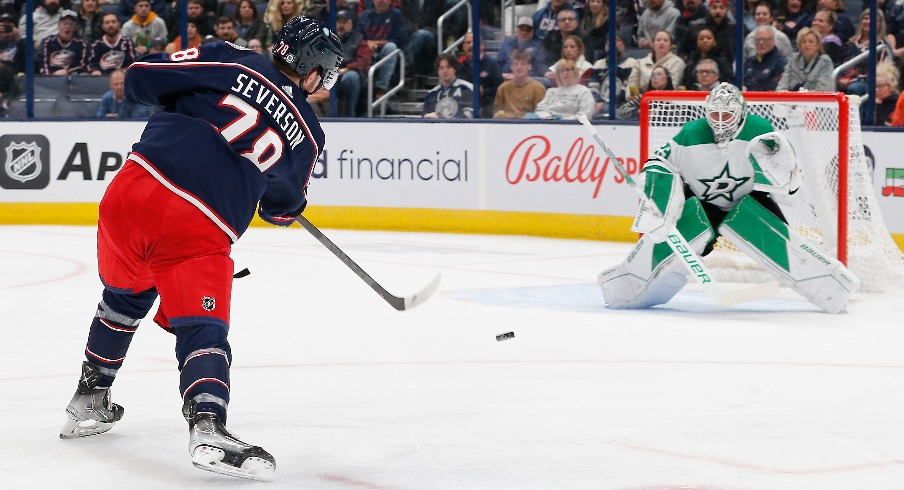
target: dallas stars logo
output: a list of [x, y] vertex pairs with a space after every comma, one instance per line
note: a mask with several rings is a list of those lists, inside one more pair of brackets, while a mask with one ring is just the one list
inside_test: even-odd
[[698, 181], [708, 187], [702, 197], [704, 201], [712, 201], [721, 196], [729, 201], [734, 201], [733, 193], [750, 179], [749, 177], [735, 178], [730, 175], [728, 161], [719, 175], [711, 179], [698, 179]]

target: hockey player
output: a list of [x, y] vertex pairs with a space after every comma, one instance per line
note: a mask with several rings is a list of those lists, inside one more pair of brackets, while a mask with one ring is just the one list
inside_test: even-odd
[[725, 235], [733, 244], [776, 277], [780, 283], [794, 290], [827, 312], [840, 312], [859, 285], [859, 281], [843, 264], [795, 234], [790, 228], [777, 202], [792, 202], [801, 185], [800, 170], [794, 150], [784, 136], [775, 130], [767, 119], [748, 114], [743, 96], [736, 86], [722, 82], [710, 92], [705, 103], [706, 117], [687, 122], [674, 138], [657, 150], [646, 162], [637, 182], [649, 197], [641, 203], [632, 231], [645, 233], [624, 262], [600, 273], [598, 279], [607, 305], [611, 308], [644, 308], [668, 302], [687, 283], [687, 270], [664, 241], [676, 228], [688, 241], [697, 254], [704, 255], [710, 252], [718, 236]]
[[67, 408], [68, 418], [59, 437], [76, 438], [107, 432], [123, 415], [123, 408], [110, 400], [110, 387], [124, 361], [132, 336], [159, 294], [161, 302], [154, 322], [174, 334], [184, 415], [189, 425], [189, 453], [195, 466], [209, 471], [252, 479], [270, 479], [275, 469], [275, 459], [264, 450], [235, 438], [225, 429], [230, 383], [231, 349], [227, 340], [233, 269], [230, 247], [245, 231], [255, 213], [269, 223], [288, 226], [306, 207], [306, 187], [324, 144], [324, 134], [305, 97], [321, 88], [330, 89], [336, 80], [342, 59], [339, 38], [320, 22], [302, 15], [289, 21], [275, 36], [272, 62], [260, 54], [222, 42], [176, 52], [149, 55], [130, 67], [125, 82], [126, 98], [138, 103], [161, 106], [163, 110], [152, 116], [123, 167], [110, 184], [100, 204], [98, 230], [98, 267], [104, 290], [90, 329], [78, 388]]

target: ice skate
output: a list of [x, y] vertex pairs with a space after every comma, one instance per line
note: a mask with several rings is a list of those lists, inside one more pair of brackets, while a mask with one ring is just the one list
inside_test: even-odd
[[235, 477], [257, 480], [268, 481], [272, 479], [275, 471], [275, 458], [260, 447], [250, 445], [238, 439], [227, 431], [224, 425], [215, 414], [196, 411], [196, 402], [190, 402], [184, 409], [184, 415], [189, 424], [190, 439], [189, 450], [193, 464], [200, 469]]
[[124, 413], [123, 407], [110, 401], [110, 388], [96, 388], [101, 374], [98, 367], [85, 361], [82, 366], [82, 375], [76, 392], [66, 409], [68, 418], [60, 432], [60, 438], [69, 439], [89, 436], [103, 433], [109, 431], [115, 423], [121, 419]]

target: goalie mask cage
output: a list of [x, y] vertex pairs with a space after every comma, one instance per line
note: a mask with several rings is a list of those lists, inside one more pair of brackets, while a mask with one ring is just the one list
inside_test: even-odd
[[[859, 118], [859, 98], [836, 93], [764, 92], [744, 93], [749, 113], [767, 118], [776, 130], [783, 133], [793, 146], [802, 170], [802, 194], [788, 203], [779, 203], [791, 227], [800, 235], [839, 259], [861, 280], [861, 292], [882, 292], [901, 285], [904, 280], [904, 255], [892, 238], [882, 218], [872, 183], [872, 169], [868, 167], [863, 148]], [[686, 122], [704, 117], [707, 92], [673, 91], [650, 91], [643, 95], [640, 111], [640, 159], [645, 162], [649, 154], [670, 140]], [[715, 250], [704, 259], [719, 280], [733, 282], [758, 282], [770, 279], [770, 275], [733, 246], [726, 238], [720, 237]]]

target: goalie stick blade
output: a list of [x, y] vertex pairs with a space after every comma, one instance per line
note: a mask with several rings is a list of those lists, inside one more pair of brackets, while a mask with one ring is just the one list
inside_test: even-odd
[[734, 288], [727, 287], [723, 284], [717, 294], [716, 302], [722, 306], [730, 306], [753, 301], [771, 296], [779, 291], [779, 283], [773, 280], [767, 282], [748, 285], [742, 287]]

